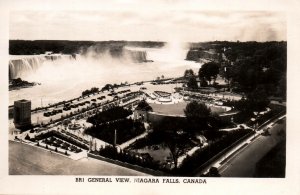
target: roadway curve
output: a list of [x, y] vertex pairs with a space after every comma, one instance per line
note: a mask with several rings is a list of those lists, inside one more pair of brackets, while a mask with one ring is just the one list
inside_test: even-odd
[[280, 131], [284, 130], [284, 135], [286, 130], [286, 120], [284, 117], [282, 124], [276, 123], [269, 129], [270, 135], [265, 136], [261, 135], [259, 136], [242, 149], [236, 154], [234, 155], [224, 163], [218, 169], [222, 177], [254, 177], [256, 163], [262, 158], [274, 147], [285, 138]]

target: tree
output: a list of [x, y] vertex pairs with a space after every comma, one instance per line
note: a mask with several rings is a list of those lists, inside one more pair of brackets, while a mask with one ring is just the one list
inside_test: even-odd
[[189, 69], [185, 70], [184, 74], [184, 78], [189, 78], [195, 76], [193, 70], [192, 69]]
[[284, 99], [286, 99], [286, 92], [287, 88], [286, 83], [286, 75], [282, 75], [281, 80], [280, 78], [279, 83], [277, 87], [277, 95], [278, 95]]
[[106, 91], [104, 90], [110, 91], [108, 90], [113, 89], [113, 85], [109, 84], [106, 84], [101, 90], [102, 91]]
[[208, 117], [210, 115], [211, 111], [204, 103], [199, 103], [196, 101], [190, 101], [192, 102], [188, 103], [184, 111], [185, 115], [186, 115], [187, 119], [192, 118], [194, 118], [199, 119]]
[[183, 131], [185, 126], [185, 119], [175, 118], [167, 118], [169, 117], [162, 119], [159, 123], [154, 126], [154, 134], [156, 138], [162, 138], [164, 142], [169, 149], [175, 166], [176, 170], [178, 166], [178, 159], [181, 155], [185, 154], [185, 147], [186, 149], [185, 142], [189, 140], [186, 133]]
[[151, 106], [144, 100], [140, 101], [136, 108], [137, 110], [152, 111], [153, 110]]
[[219, 65], [217, 63], [213, 62], [210, 62], [203, 64], [199, 70], [199, 78], [200, 80], [204, 79], [210, 83], [212, 79], [215, 82], [216, 79], [218, 74], [219, 74]]
[[188, 88], [195, 89], [199, 88], [198, 87], [197, 81], [195, 77], [190, 77], [187, 83]]
[[203, 78], [201, 78], [200, 82], [200, 86], [203, 87], [207, 87], [208, 86], [208, 82]]
[[176, 170], [178, 166], [178, 158], [184, 154], [186, 153], [185, 150], [185, 143], [180, 135], [179, 136], [180, 131], [174, 131], [174, 130], [165, 133], [165, 142], [168, 147], [170, 150], [175, 167]]
[[188, 103], [184, 111], [185, 114], [187, 118], [187, 127], [190, 133], [194, 134], [195, 133], [199, 131], [203, 132], [202, 131], [208, 128], [208, 121], [209, 117], [211, 114], [211, 110], [203, 103], [198, 103], [197, 101], [193, 101], [189, 103]]
[[227, 59], [233, 62], [235, 62], [238, 56], [238, 53], [235, 51], [231, 49], [229, 49], [224, 52], [226, 57], [227, 57]]

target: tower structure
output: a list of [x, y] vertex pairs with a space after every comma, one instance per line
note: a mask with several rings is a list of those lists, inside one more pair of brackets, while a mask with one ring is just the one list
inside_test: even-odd
[[21, 128], [26, 127], [31, 125], [31, 102], [32, 101], [23, 99], [14, 102], [14, 123], [16, 128]]

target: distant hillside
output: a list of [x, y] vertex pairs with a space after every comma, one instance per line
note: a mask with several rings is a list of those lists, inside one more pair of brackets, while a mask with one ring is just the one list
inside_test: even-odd
[[124, 46], [143, 47], [163, 47], [165, 43], [163, 42], [141, 41], [142, 42], [136, 41], [78, 41], [56, 40], [36, 40], [32, 41], [28, 40], [9, 40], [9, 55], [26, 55], [43, 54], [47, 51], [52, 51], [53, 53], [72, 54], [76, 53], [83, 52], [83, 53], [87, 51], [89, 47], [93, 46], [93, 47], [97, 52], [101, 52], [106, 50], [110, 50], [110, 52], [114, 53], [120, 51]]

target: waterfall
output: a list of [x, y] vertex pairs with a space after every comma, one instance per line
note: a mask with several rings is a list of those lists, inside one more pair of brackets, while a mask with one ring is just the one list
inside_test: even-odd
[[66, 58], [71, 59], [75, 57], [71, 55], [34, 55], [30, 56], [12, 56], [12, 59], [10, 59], [9, 64], [9, 79], [22, 78], [33, 73], [39, 69], [43, 64], [46, 61], [52, 61], [64, 58]]
[[143, 50], [139, 50], [135, 48], [130, 48], [128, 47], [124, 49], [124, 53], [125, 57], [129, 57], [129, 59], [136, 63], [145, 62], [147, 62], [147, 52]]

